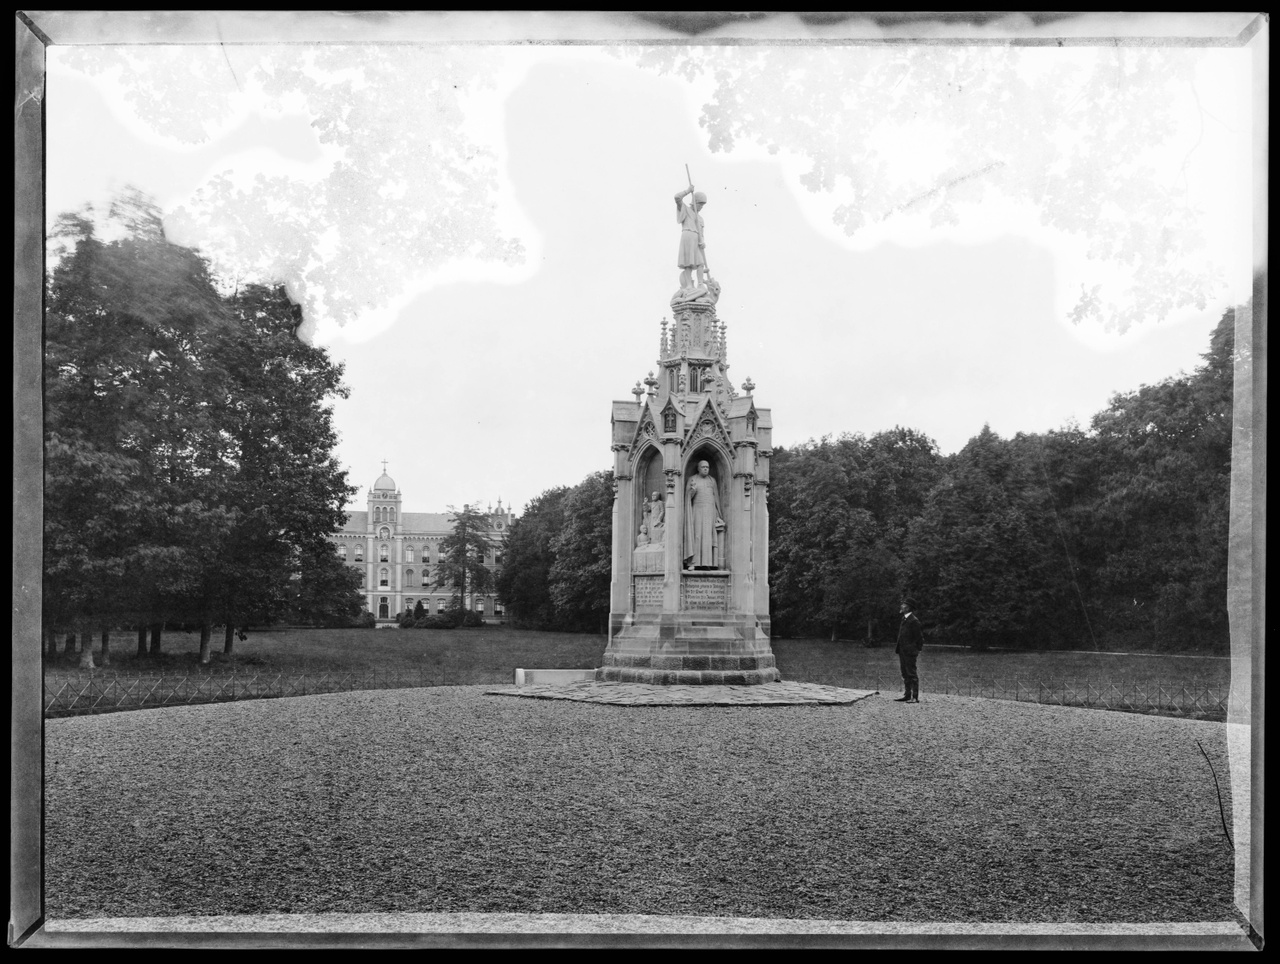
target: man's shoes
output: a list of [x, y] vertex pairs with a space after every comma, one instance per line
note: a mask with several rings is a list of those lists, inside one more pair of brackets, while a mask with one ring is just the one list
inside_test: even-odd
[[905, 700], [907, 701], [905, 702], [918, 704], [921, 701], [917, 698], [911, 698], [913, 699]]
[[893, 700], [896, 702], [909, 702], [909, 698], [905, 696]]

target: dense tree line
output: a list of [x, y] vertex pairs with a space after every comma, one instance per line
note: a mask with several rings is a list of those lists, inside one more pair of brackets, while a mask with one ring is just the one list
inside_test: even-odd
[[341, 565], [326, 537], [341, 525], [350, 488], [331, 453], [336, 443], [328, 402], [346, 395], [341, 366], [295, 337], [301, 314], [281, 287], [248, 286], [220, 295], [206, 262], [197, 252], [166, 242], [157, 208], [143, 196], [131, 192], [114, 201], [102, 228], [89, 210], [61, 216], [52, 235], [55, 259], [46, 280], [45, 357], [44, 625], [51, 650], [57, 633], [80, 636], [81, 664], [93, 666], [90, 634], [100, 634], [105, 661], [112, 631], [137, 632], [138, 653], [159, 653], [165, 626], [199, 629], [201, 661], [209, 660], [212, 627], [224, 626], [224, 651], [231, 652], [237, 626], [286, 617], [330, 622], [359, 613], [358, 576]]
[[1086, 430], [1076, 427], [1003, 439], [986, 427], [958, 453], [942, 458], [931, 441], [906, 430], [809, 443], [775, 453], [771, 506], [771, 578], [773, 625], [779, 634], [890, 638], [898, 597], [912, 595], [933, 637], [977, 646], [1197, 648], [1225, 652], [1228, 647], [1226, 592], [1235, 313], [1229, 311], [1217, 325], [1203, 363], [1194, 372], [1114, 396]]
[[595, 472], [576, 486], [551, 489], [532, 500], [510, 528], [504, 547], [504, 562], [495, 586], [512, 624], [520, 628], [591, 632], [603, 632], [607, 626], [611, 569], [613, 482], [612, 472]]
[[[1226, 592], [1235, 313], [1229, 311], [1217, 325], [1203, 363], [1192, 373], [1115, 395], [1089, 425], [1004, 439], [985, 426], [960, 452], [944, 457], [932, 440], [912, 429], [828, 438], [774, 451], [769, 495], [771, 611], [775, 633], [889, 642], [895, 632], [899, 600], [912, 595], [932, 638], [970, 645], [1042, 648], [1194, 648], [1225, 653], [1228, 647]], [[516, 626], [598, 632], [607, 616], [610, 573], [611, 489], [609, 476], [597, 473], [576, 487], [551, 489], [534, 500], [512, 528], [497, 589]]]

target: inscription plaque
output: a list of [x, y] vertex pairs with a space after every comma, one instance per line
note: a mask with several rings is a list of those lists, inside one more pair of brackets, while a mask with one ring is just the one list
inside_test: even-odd
[[663, 595], [663, 585], [664, 575], [635, 575], [633, 579], [634, 611], [661, 611]]
[[727, 576], [704, 577], [691, 577], [686, 574], [681, 581], [681, 610], [692, 611], [706, 611], [723, 612], [727, 610], [729, 585]]

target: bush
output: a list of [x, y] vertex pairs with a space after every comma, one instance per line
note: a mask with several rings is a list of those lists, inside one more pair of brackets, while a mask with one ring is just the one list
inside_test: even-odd
[[469, 628], [483, 626], [484, 621], [480, 614], [471, 611], [467, 611], [463, 613], [460, 625], [464, 628]]
[[415, 620], [412, 612], [404, 612], [397, 617], [397, 621], [399, 628], [414, 628]]
[[426, 616], [422, 619], [415, 622], [416, 628], [437, 629], [450, 629], [455, 628], [456, 624], [454, 620], [446, 615], [435, 615], [433, 616]]
[[374, 615], [368, 611], [364, 611], [352, 619], [352, 628], [375, 628], [376, 624], [376, 619]]

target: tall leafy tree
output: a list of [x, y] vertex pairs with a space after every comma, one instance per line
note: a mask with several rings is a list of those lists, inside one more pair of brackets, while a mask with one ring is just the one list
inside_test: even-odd
[[1174, 645], [1197, 633], [1223, 649], [1227, 638], [1226, 585], [1229, 508], [1234, 345], [1234, 311], [1228, 311], [1217, 325], [1203, 363], [1194, 373], [1114, 396], [1107, 409], [1095, 416], [1092, 427], [1097, 439], [1097, 491], [1087, 530], [1096, 587], [1112, 628], [1141, 642]]
[[236, 621], [276, 618], [293, 605], [290, 580], [322, 551], [333, 555], [325, 537], [340, 525], [349, 488], [334, 459], [328, 399], [345, 396], [340, 367], [295, 337], [300, 314], [281, 289], [251, 288], [223, 300], [214, 288], [206, 263], [197, 253], [167, 242], [154, 204], [135, 192], [126, 192], [107, 213], [114, 240], [99, 239], [90, 210], [62, 217], [54, 234], [54, 267], [49, 276], [46, 324], [46, 619], [58, 626], [151, 626], [151, 652], [158, 651], [164, 622], [176, 621], [201, 627], [201, 659], [208, 659], [211, 625], [224, 622], [229, 650]]
[[612, 513], [614, 496], [612, 471], [592, 473], [563, 498], [563, 521], [561, 531], [553, 538], [552, 549], [555, 559], [549, 573], [550, 595], [555, 607], [557, 628], [569, 631], [602, 632], [607, 625], [609, 610], [609, 590], [612, 573]]
[[528, 504], [521, 515], [510, 526], [503, 549], [503, 567], [496, 580], [496, 590], [513, 625], [520, 628], [551, 629], [557, 627], [556, 608], [551, 595], [551, 572], [556, 560], [553, 543], [564, 527], [564, 504], [571, 490], [562, 486], [544, 492]]
[[452, 590], [451, 608], [459, 618], [467, 608], [470, 596], [492, 592], [493, 586], [493, 572], [486, 564], [486, 555], [496, 550], [498, 545], [489, 515], [470, 505], [464, 505], [461, 510], [450, 507], [452, 530], [439, 544], [439, 562], [435, 571], [434, 588]]

